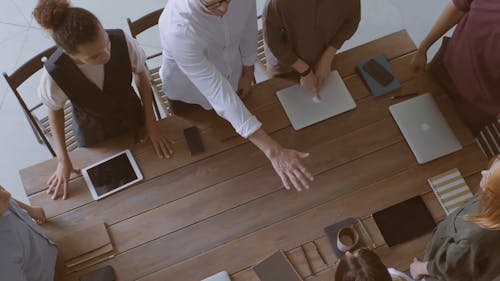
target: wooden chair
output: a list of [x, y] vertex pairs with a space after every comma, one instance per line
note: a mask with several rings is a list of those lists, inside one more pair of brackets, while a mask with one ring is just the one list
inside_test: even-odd
[[[149, 60], [150, 61], [162, 55], [161, 50], [160, 52], [147, 56], [146, 61], [146, 68], [149, 69], [152, 88], [154, 94], [161, 104], [167, 115], [171, 113], [170, 106], [169, 102], [167, 97], [163, 91], [162, 82], [159, 73], [160, 66], [154, 68], [150, 68], [147, 64]], [[164, 8], [161, 8], [146, 15], [134, 21], [127, 17], [127, 21], [131, 34], [133, 38], [137, 38], [137, 35], [157, 25], [162, 12]], [[156, 111], [159, 117], [159, 111], [156, 99], [153, 99]]]
[[[264, 41], [263, 28], [258, 29], [257, 45], [257, 49], [258, 47], [257, 54], [257, 64], [267, 75], [267, 65], [264, 48]], [[257, 20], [263, 25], [262, 19], [262, 15], [258, 15]]]
[[[32, 107], [28, 106], [26, 102], [18, 91], [19, 87], [42, 68], [46, 59], [56, 50], [56, 47], [52, 47], [38, 54], [25, 63], [10, 75], [3, 73], [3, 75], [22, 108], [28, 121], [29, 122], [37, 140], [41, 144], [45, 144], [50, 153], [55, 157], [56, 155], [52, 145], [52, 137], [51, 130], [47, 115], [41, 113], [42, 103], [38, 102]], [[71, 103], [67, 102], [64, 108], [65, 121], [64, 128], [65, 128], [66, 144], [68, 151], [74, 150], [77, 146], [73, 133], [72, 126], [72, 110]], [[41, 112], [38, 114], [34, 114], [37, 112]]]

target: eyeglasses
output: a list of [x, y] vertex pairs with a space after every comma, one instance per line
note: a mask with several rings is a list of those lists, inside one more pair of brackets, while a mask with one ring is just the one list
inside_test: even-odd
[[213, 10], [219, 7], [220, 7], [221, 4], [225, 2], [226, 3], [228, 4], [232, 1], [230, 0], [219, 0], [219, 1], [208, 4], [205, 0], [199, 0], [202, 5], [207, 9], [209, 10]]

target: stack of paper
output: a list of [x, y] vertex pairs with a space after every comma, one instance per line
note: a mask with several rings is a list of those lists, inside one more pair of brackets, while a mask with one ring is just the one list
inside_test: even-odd
[[474, 197], [461, 174], [459, 170], [456, 168], [441, 174], [428, 179], [430, 185], [437, 197], [441, 205], [445, 211], [448, 216], [451, 213], [456, 209], [462, 206], [469, 198]]

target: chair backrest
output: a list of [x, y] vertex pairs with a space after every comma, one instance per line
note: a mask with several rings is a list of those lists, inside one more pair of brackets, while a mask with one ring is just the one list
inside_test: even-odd
[[43, 67], [45, 59], [49, 57], [57, 48], [54, 46], [43, 51], [29, 60], [16, 70], [10, 75], [3, 73], [5, 79], [18, 100], [39, 142], [43, 142], [47, 147], [50, 153], [55, 157], [55, 153], [44, 132], [40, 126], [40, 123], [34, 115], [33, 111], [41, 106], [41, 103], [29, 108], [21, 95], [19, 94], [18, 89], [21, 85]]
[[127, 17], [127, 22], [131, 33], [134, 38], [139, 34], [148, 29], [158, 24], [158, 22], [162, 12], [163, 12], [163, 8], [161, 8], [146, 15], [134, 21], [131, 21], [131, 19]]
[[[137, 35], [157, 25], [160, 17], [163, 11], [163, 8], [150, 12], [150, 13], [134, 21], [127, 17], [127, 22], [131, 33], [134, 38], [137, 38]], [[150, 74], [151, 83], [153, 91], [156, 97], [160, 102], [165, 112], [169, 115], [170, 109], [170, 105], [166, 96], [163, 91], [162, 83], [159, 74], [159, 67], [150, 68], [147, 63], [146, 64], [146, 68], [149, 70]], [[150, 55], [146, 58], [146, 62], [152, 61], [155, 57], [156, 58], [162, 55], [161, 51]], [[153, 99], [154, 105], [159, 117], [159, 110], [157, 106], [156, 99]]]

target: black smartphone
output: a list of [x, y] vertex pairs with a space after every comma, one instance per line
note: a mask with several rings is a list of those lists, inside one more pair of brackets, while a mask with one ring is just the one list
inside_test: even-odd
[[88, 273], [85, 275], [80, 277], [79, 281], [115, 281], [116, 277], [113, 269], [111, 266], [108, 266], [104, 267]]
[[184, 135], [186, 139], [188, 147], [191, 153], [191, 155], [195, 155], [204, 152], [204, 149], [201, 137], [199, 131], [197, 127], [196, 128], [195, 126], [184, 129]]
[[371, 60], [364, 64], [362, 68], [379, 83], [384, 86], [387, 86], [390, 82], [394, 80], [394, 76], [386, 69], [375, 60], [371, 58]]

